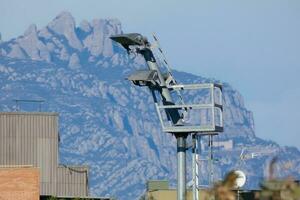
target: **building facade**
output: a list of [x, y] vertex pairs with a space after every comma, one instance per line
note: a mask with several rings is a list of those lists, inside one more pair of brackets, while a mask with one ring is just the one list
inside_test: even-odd
[[40, 195], [51, 196], [62, 196], [79, 197], [88, 196], [88, 168], [85, 166], [69, 166], [59, 165], [58, 148], [59, 139], [58, 130], [58, 113], [46, 113], [38, 112], [34, 113], [14, 112], [0, 112], [0, 166], [21, 165], [29, 165], [38, 168], [40, 172]]

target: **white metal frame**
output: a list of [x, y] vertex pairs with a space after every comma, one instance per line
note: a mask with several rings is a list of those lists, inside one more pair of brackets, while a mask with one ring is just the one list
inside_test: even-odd
[[[204, 104], [187, 104], [181, 103], [183, 104], [169, 105], [161, 105], [157, 102], [155, 102], [155, 106], [161, 123], [162, 129], [164, 132], [175, 133], [197, 133], [206, 135], [209, 134], [214, 134], [223, 131], [223, 119], [222, 115], [223, 109], [223, 105], [216, 102], [215, 90], [217, 87], [220, 91], [220, 94], [218, 96], [218, 102], [222, 102], [222, 87], [220, 84], [208, 83], [202, 84], [192, 84], [184, 85], [180, 84], [171, 86], [167, 86], [170, 91], [174, 90], [176, 91], [189, 90], [208, 89], [210, 92], [210, 96], [211, 100], [210, 103]], [[185, 124], [180, 126], [172, 124], [170, 120], [167, 126], [160, 110], [171, 109], [175, 109], [186, 110], [198, 109], [196, 110], [207, 109], [211, 110], [212, 116], [212, 123], [209, 125], [191, 125]], [[220, 117], [218, 125], [216, 125], [215, 112], [216, 109], [219, 109]]]

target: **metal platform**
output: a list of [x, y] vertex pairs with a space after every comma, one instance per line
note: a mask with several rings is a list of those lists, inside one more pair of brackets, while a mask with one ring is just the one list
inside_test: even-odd
[[[198, 92], [206, 93], [206, 98], [195, 102], [194, 98], [187, 99], [183, 99], [178, 103], [176, 102], [172, 105], [164, 105], [158, 101], [155, 104], [159, 119], [161, 123], [162, 129], [165, 132], [177, 134], [178, 133], [196, 133], [204, 135], [212, 134], [216, 134], [223, 131], [223, 121], [222, 114], [223, 110], [222, 99], [222, 85], [213, 83], [206, 83], [202, 84], [198, 84], [178, 85], [168, 86], [169, 92], [175, 91], [179, 91], [182, 93], [192, 91], [193, 95]], [[166, 110], [175, 110], [180, 113], [182, 118], [181, 123], [174, 124], [168, 116]], [[182, 95], [183, 97], [188, 96], [192, 96], [190, 95]]]

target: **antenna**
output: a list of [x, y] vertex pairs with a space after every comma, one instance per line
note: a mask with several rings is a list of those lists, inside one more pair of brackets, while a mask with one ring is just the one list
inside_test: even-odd
[[239, 165], [244, 164], [245, 164], [245, 161], [248, 160], [253, 159], [259, 156], [258, 153], [253, 152], [249, 153], [246, 153], [246, 148], [242, 148], [239, 158], [238, 164], [240, 168], [241, 166]]
[[199, 198], [198, 185], [199, 187], [199, 161], [200, 149], [199, 147], [201, 136], [196, 134], [193, 134], [192, 137], [192, 143], [193, 141], [192, 150], [192, 175], [193, 193], [193, 200], [198, 200]]
[[25, 103], [38, 104], [39, 112], [41, 112], [42, 108], [42, 104], [46, 101], [44, 100], [40, 100], [24, 99], [14, 99], [13, 102], [14, 100], [16, 105], [15, 110], [15, 111], [19, 111], [20, 109], [20, 103]]
[[[177, 145], [177, 200], [186, 200], [186, 152], [187, 148], [186, 141], [187, 137], [193, 134], [204, 135], [218, 134], [219, 132], [223, 132], [223, 120], [222, 115], [223, 107], [221, 102], [215, 102], [215, 90], [220, 90], [218, 99], [222, 99], [222, 85], [214, 83], [198, 84], [190, 84], [188, 85], [178, 84], [172, 75], [171, 70], [160, 47], [158, 47], [164, 59], [168, 72], [167, 78], [162, 72], [158, 65], [157, 60], [152, 50], [154, 46], [149, 43], [147, 38], [137, 33], [131, 33], [127, 34], [121, 34], [112, 36], [111, 39], [118, 43], [130, 53], [136, 53], [141, 54], [144, 58], [148, 67], [148, 69], [139, 70], [130, 75], [127, 79], [133, 83], [134, 85], [148, 87], [153, 98], [156, 109], [163, 132], [170, 133], [176, 137]], [[187, 95], [185, 100], [181, 94], [182, 91], [190, 92], [196, 90], [206, 90], [210, 95], [210, 103], [191, 102], [192, 97]], [[179, 104], [174, 101], [172, 94], [174, 91], [182, 100]], [[182, 114], [185, 112], [189, 112], [189, 119], [186, 119], [186, 115]], [[158, 40], [154, 34], [154, 38], [158, 44]], [[204, 113], [207, 117], [202, 117]], [[190, 101], [188, 104], [186, 100]]]

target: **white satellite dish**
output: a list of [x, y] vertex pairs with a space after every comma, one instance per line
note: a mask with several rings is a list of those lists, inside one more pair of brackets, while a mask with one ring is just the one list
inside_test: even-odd
[[238, 189], [244, 186], [246, 182], [246, 176], [244, 172], [240, 170], [235, 170], [234, 172], [237, 176], [236, 180], [235, 181], [235, 186], [233, 186], [237, 189]]

